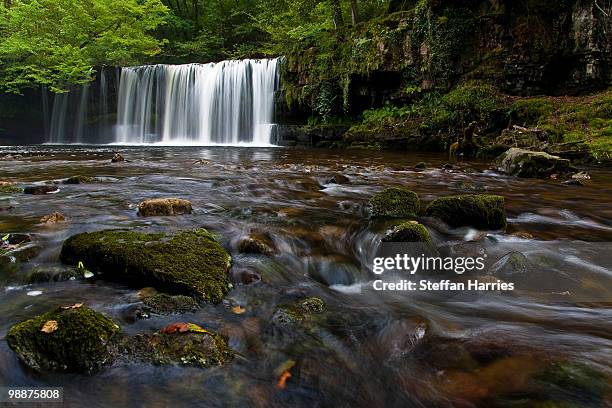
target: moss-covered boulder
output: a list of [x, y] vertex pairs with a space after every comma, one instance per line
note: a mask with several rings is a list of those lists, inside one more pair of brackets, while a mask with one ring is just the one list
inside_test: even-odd
[[61, 261], [70, 265], [77, 265], [81, 261], [88, 270], [102, 273], [101, 278], [133, 283], [139, 287], [150, 285], [171, 293], [193, 295], [204, 300], [219, 303], [231, 287], [228, 275], [231, 264], [231, 257], [216, 241], [213, 235], [203, 228], [191, 231], [185, 231], [170, 235], [159, 233], [146, 233], [123, 230], [108, 230], [78, 234], [65, 241], [60, 254]]
[[215, 366], [220, 366], [233, 359], [234, 354], [228, 345], [226, 338], [212, 331], [204, 329], [197, 325], [188, 323], [173, 323], [159, 333], [151, 334], [137, 335], [127, 340], [125, 344], [125, 349], [130, 356], [158, 365], [184, 365], [205, 368]]
[[53, 212], [53, 213], [46, 215], [41, 218], [39, 222], [43, 224], [52, 224], [65, 221], [65, 216], [61, 213], [57, 212]]
[[196, 300], [188, 296], [180, 295], [171, 296], [166, 294], [161, 293], [143, 297], [142, 302], [153, 312], [158, 314], [167, 315], [177, 313], [183, 313], [192, 312], [198, 309], [198, 304]]
[[382, 242], [414, 242], [431, 243], [431, 237], [425, 226], [415, 221], [402, 223], [396, 226], [383, 237]]
[[426, 210], [426, 215], [440, 219], [451, 227], [470, 226], [481, 229], [488, 229], [492, 230], [503, 229], [506, 227], [505, 201], [503, 196], [479, 194], [480, 195], [460, 195], [443, 197], [436, 199], [430, 203]]
[[11, 327], [6, 337], [9, 346], [25, 364], [34, 369], [44, 371], [91, 372], [112, 361], [114, 357], [113, 342], [120, 329], [111, 319], [84, 306], [75, 305], [66, 307], [60, 307], [44, 314], [17, 324]]
[[414, 192], [405, 188], [389, 188], [373, 195], [369, 201], [368, 206], [369, 212], [372, 217], [409, 217], [416, 216], [420, 209], [420, 201], [418, 195]]
[[119, 153], [115, 153], [111, 159], [112, 164], [113, 163], [124, 162], [125, 160], [125, 158]]
[[190, 201], [178, 198], [159, 198], [157, 199], [152, 199], [141, 202], [138, 207], [138, 214], [142, 216], [165, 216], [187, 214], [191, 214], [192, 210], [192, 205]]
[[69, 179], [64, 180], [64, 184], [83, 184], [94, 183], [98, 180], [97, 179], [93, 177], [81, 175], [77, 175], [67, 178]]
[[495, 164], [498, 168], [498, 170], [510, 175], [528, 178], [546, 178], [553, 174], [567, 174], [576, 171], [571, 165], [569, 160], [543, 152], [533, 151], [516, 148], [511, 148], [503, 153], [495, 160]]

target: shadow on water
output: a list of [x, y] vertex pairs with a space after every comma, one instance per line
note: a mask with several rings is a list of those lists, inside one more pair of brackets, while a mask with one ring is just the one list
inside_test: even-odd
[[[152, 332], [174, 321], [191, 321], [224, 334], [241, 357], [223, 367], [205, 370], [181, 367], [158, 367], [135, 363], [118, 363], [92, 376], [35, 373], [22, 366], [3, 340], [0, 344], [0, 385], [63, 386], [66, 406], [449, 406], [534, 406], [538, 404], [573, 404], [577, 406], [604, 406], [612, 401], [609, 384], [612, 367], [612, 275], [610, 255], [612, 236], [612, 171], [591, 169], [592, 181], [584, 187], [566, 186], [554, 181], [508, 178], [491, 171], [485, 162], [461, 162], [446, 170], [444, 156], [405, 153], [266, 148], [81, 146], [37, 146], [0, 148], [0, 178], [24, 184], [59, 183], [60, 192], [41, 196], [20, 194], [0, 196], [0, 231], [33, 234], [42, 251], [28, 263], [0, 265], [0, 333], [3, 337], [11, 325], [57, 305], [82, 302], [113, 317], [128, 334]], [[367, 269], [388, 223], [368, 219], [366, 209], [368, 196], [388, 186], [409, 186], [426, 203], [441, 195], [486, 192], [505, 196], [509, 223], [506, 233], [483, 233], [468, 229], [449, 230], [433, 220], [422, 218], [438, 247], [460, 252], [468, 244], [486, 252], [491, 264], [518, 250], [530, 263], [533, 272], [522, 277], [513, 294], [490, 293], [471, 297], [372, 291], [373, 274]], [[193, 314], [137, 319], [134, 312], [140, 304], [136, 288], [94, 280], [24, 284], [24, 277], [34, 269], [63, 270], [57, 258], [63, 241], [75, 233], [110, 228], [136, 228], [149, 231], [182, 229], [203, 226], [220, 234], [234, 259], [232, 278], [237, 284], [221, 305], [206, 305]], [[326, 312], [313, 324], [284, 327], [273, 323], [278, 306], [306, 296], [319, 296], [326, 302]], [[194, 214], [178, 217], [138, 218], [135, 206], [144, 199], [170, 196], [185, 198], [193, 202]], [[267, 232], [277, 252], [271, 257], [238, 254], [239, 239], [254, 231]], [[275, 369], [289, 359], [297, 361], [286, 389], [277, 390]], [[61, 180], [76, 174], [99, 177], [98, 184], [62, 185]], [[69, 220], [55, 225], [39, 224], [40, 217], [54, 211], [63, 212]], [[328, 184], [327, 179], [340, 172], [349, 178], [348, 184]], [[110, 156], [118, 151], [130, 161], [111, 165]], [[235, 315], [230, 308], [239, 303], [247, 313]], [[428, 164], [422, 172], [412, 169], [419, 161]], [[261, 277], [254, 283], [242, 284], [253, 276]]]

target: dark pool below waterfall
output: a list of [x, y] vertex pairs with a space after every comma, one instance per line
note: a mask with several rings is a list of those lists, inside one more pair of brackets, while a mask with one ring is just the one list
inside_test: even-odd
[[[239, 356], [225, 366], [211, 369], [153, 366], [141, 363], [116, 363], [93, 375], [41, 374], [26, 369], [2, 340], [0, 344], [0, 386], [64, 386], [65, 407], [140, 406], [152, 407], [181, 406], [522, 406], [604, 406], [612, 403], [612, 255], [612, 170], [588, 169], [593, 178], [585, 187], [567, 186], [557, 181], [510, 178], [491, 171], [488, 162], [456, 162], [451, 170], [442, 168], [448, 159], [440, 155], [386, 152], [267, 148], [33, 146], [1, 148], [0, 178], [31, 184], [59, 181], [76, 174], [101, 177], [100, 184], [60, 185], [60, 192], [41, 196], [23, 194], [0, 196], [0, 232], [33, 233], [44, 249], [35, 259], [19, 266], [0, 265], [0, 334], [3, 338], [11, 325], [59, 305], [81, 302], [114, 318], [126, 333], [154, 332], [174, 321], [189, 321], [222, 333]], [[388, 223], [367, 218], [366, 205], [371, 194], [389, 186], [406, 186], [419, 194], [424, 204], [441, 195], [484, 191], [505, 196], [509, 223], [507, 231], [484, 234], [467, 228], [449, 230], [432, 219], [420, 218], [432, 233], [436, 245], [477, 245], [493, 262], [512, 251], [521, 251], [529, 260], [547, 270], [511, 294], [491, 293], [463, 299], [371, 290], [372, 275], [362, 266], [370, 261]], [[148, 231], [169, 231], [203, 226], [221, 235], [234, 260], [231, 274], [236, 286], [220, 305], [206, 305], [193, 314], [134, 318], [138, 289], [97, 279], [25, 285], [21, 279], [33, 268], [64, 268], [57, 259], [63, 240], [76, 233], [109, 228], [131, 228]], [[275, 330], [269, 323], [278, 305], [301, 296], [318, 296], [326, 302], [326, 318], [312, 329]], [[138, 217], [136, 207], [142, 200], [156, 197], [182, 197], [193, 202], [194, 214], [174, 217]], [[238, 254], [238, 241], [253, 229], [269, 232], [279, 253], [272, 257]], [[284, 389], [278, 389], [276, 369], [290, 359], [296, 363]], [[51, 225], [38, 224], [41, 217], [55, 210], [67, 215], [68, 222]], [[326, 184], [326, 180], [339, 172], [349, 177], [349, 184]], [[119, 151], [129, 162], [110, 164], [110, 156]], [[241, 284], [246, 275], [262, 277], [260, 282]], [[235, 304], [246, 308], [244, 315], [231, 312]], [[427, 163], [425, 171], [412, 170], [418, 161]], [[515, 232], [531, 233], [533, 240], [516, 236]]]

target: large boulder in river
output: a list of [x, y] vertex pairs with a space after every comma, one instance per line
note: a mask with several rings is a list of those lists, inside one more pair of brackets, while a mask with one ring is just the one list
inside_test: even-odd
[[571, 165], [570, 161], [544, 152], [532, 151], [516, 148], [511, 148], [503, 153], [494, 161], [499, 170], [511, 175], [528, 178], [546, 178], [553, 174], [565, 174], [576, 171]]
[[369, 213], [373, 217], [393, 217], [397, 218], [408, 217], [412, 217], [417, 215], [420, 209], [420, 201], [418, 195], [409, 189], [396, 187], [386, 189], [373, 195], [368, 204]]
[[228, 274], [231, 264], [231, 257], [216, 241], [213, 235], [204, 229], [185, 231], [172, 235], [160, 233], [146, 233], [123, 230], [106, 230], [75, 235], [64, 242], [59, 259], [66, 264], [76, 265], [81, 261], [88, 270], [102, 273], [101, 278], [134, 283], [141, 287], [148, 285], [174, 293], [192, 295], [207, 301], [218, 303], [230, 289], [231, 285]]
[[192, 211], [192, 205], [190, 201], [178, 198], [158, 198], [156, 199], [152, 199], [141, 202], [138, 207], [138, 214], [142, 216], [165, 216], [185, 214], [190, 214]]
[[9, 346], [27, 366], [41, 371], [90, 372], [113, 360], [113, 342], [121, 329], [111, 319], [84, 306], [78, 305], [62, 307], [17, 324], [11, 327], [6, 337]]
[[94, 183], [98, 181], [96, 178], [89, 176], [80, 175], [76, 175], [70, 177], [65, 180], [64, 179], [64, 184], [83, 184]]
[[505, 202], [504, 197], [495, 195], [478, 194], [476, 195], [461, 195], [441, 197], [431, 202], [426, 210], [426, 215], [440, 219], [452, 227], [471, 226], [480, 229], [487, 229], [491, 230], [504, 229], [506, 226], [506, 221]]

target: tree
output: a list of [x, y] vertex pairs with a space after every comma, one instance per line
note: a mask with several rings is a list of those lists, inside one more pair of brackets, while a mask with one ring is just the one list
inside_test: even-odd
[[0, 88], [7, 92], [20, 93], [24, 88], [43, 85], [55, 92], [64, 92], [72, 85], [84, 84], [92, 80], [94, 72], [93, 67], [103, 65], [131, 65], [140, 63], [147, 58], [159, 53], [164, 43], [152, 35], [159, 25], [164, 24], [168, 9], [158, 0], [38, 0], [34, 1], [14, 0], [9, 9], [0, 4]]

